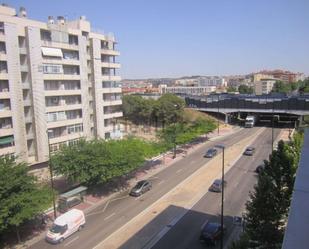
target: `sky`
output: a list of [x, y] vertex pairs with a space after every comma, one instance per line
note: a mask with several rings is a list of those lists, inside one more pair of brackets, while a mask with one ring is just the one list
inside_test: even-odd
[[119, 73], [123, 78], [143, 78], [176, 77], [195, 75], [227, 75], [244, 74], [265, 69], [282, 69], [300, 72], [309, 75], [309, 0], [108, 0], [93, 0], [89, 1], [71, 0], [56, 0], [50, 1], [44, 0], [6, 0], [5, 2], [16, 9], [22, 6], [26, 8], [29, 18], [46, 21], [48, 16], [64, 16], [69, 19], [75, 19], [84, 14], [91, 23], [93, 28], [113, 33], [118, 41], [118, 49], [121, 54], [118, 59], [122, 66]]

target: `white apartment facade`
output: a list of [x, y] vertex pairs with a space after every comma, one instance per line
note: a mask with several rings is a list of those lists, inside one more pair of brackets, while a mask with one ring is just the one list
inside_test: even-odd
[[160, 84], [158, 88], [160, 94], [164, 94], [169, 93], [175, 94], [194, 95], [206, 95], [215, 92], [217, 88], [214, 86], [172, 86], [170, 87], [164, 84]]
[[254, 91], [256, 95], [259, 95], [268, 94], [272, 91], [273, 87], [276, 82], [276, 80], [260, 80], [262, 81], [258, 81], [254, 82]]
[[56, 21], [50, 16], [47, 23], [28, 19], [24, 8], [16, 15], [15, 9], [5, 6], [0, 6], [0, 155], [9, 154], [15, 154], [22, 160], [32, 164], [43, 162], [48, 159], [49, 150], [54, 151], [64, 144], [69, 145], [82, 138], [89, 139], [96, 138], [115, 138], [121, 136], [120, 127], [117, 123], [117, 118], [122, 117], [121, 104], [121, 89], [119, 83], [121, 79], [117, 74], [120, 65], [115, 58], [121, 54], [115, 48], [116, 42], [113, 36], [92, 32], [90, 24], [84, 17], [74, 21], [67, 21], [62, 17], [58, 17]]

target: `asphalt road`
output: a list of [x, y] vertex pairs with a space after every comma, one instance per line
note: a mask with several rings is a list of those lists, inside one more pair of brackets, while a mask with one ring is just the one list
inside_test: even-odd
[[[224, 243], [225, 247], [232, 241], [237, 233], [241, 229], [238, 225], [233, 225], [233, 216], [240, 216], [245, 209], [245, 204], [248, 199], [249, 191], [254, 189], [253, 187], [257, 180], [257, 175], [254, 171], [257, 166], [262, 163], [264, 159], [268, 159], [270, 153], [271, 143], [271, 129], [267, 128], [252, 144], [256, 149], [256, 153], [252, 156], [242, 156], [236, 163], [227, 173], [225, 176], [227, 183], [224, 194], [224, 223], [227, 228], [227, 232], [224, 238]], [[183, 249], [190, 249], [205, 248], [205, 244], [201, 244], [199, 241], [199, 237], [202, 226], [206, 220], [220, 223], [221, 201], [221, 193], [207, 192], [193, 208], [187, 212], [185, 216], [160, 239], [152, 248], [155, 249], [168, 249], [172, 248]], [[279, 133], [279, 129], [275, 129], [274, 135], [277, 137]], [[217, 246], [211, 248], [219, 248], [219, 242]]]
[[[249, 129], [243, 129], [234, 134], [221, 138], [215, 141], [210, 141], [182, 159], [158, 173], [150, 179], [153, 184], [153, 189], [140, 197], [136, 198], [128, 196], [128, 192], [121, 193], [112, 200], [102, 204], [86, 216], [86, 227], [80, 232], [74, 234], [65, 240], [62, 244], [56, 245], [51, 245], [44, 241], [43, 239], [29, 248], [36, 249], [63, 248], [73, 249], [90, 249], [94, 247], [99, 243], [142, 211], [148, 207], [162, 196], [168, 192], [206, 163], [208, 159], [203, 158], [205, 151], [209, 148], [219, 143], [227, 146], [231, 146], [235, 143], [251, 134], [259, 128], [255, 128]], [[211, 197], [215, 203], [218, 197], [216, 194]], [[217, 206], [210, 205], [217, 211]], [[229, 188], [227, 188], [227, 198], [229, 195]], [[262, 137], [269, 137], [269, 134]], [[268, 147], [270, 151], [270, 144]], [[258, 152], [255, 157], [260, 153]], [[172, 248], [178, 248], [173, 246]], [[247, 160], [252, 160], [248, 158]]]

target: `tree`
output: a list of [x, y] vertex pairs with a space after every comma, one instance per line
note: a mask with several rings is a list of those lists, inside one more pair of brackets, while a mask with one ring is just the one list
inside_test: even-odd
[[230, 85], [227, 89], [227, 92], [236, 92], [237, 90], [235, 87], [231, 86]]
[[297, 83], [285, 83], [281, 81], [276, 81], [273, 87], [272, 92], [279, 93], [289, 93], [296, 89], [298, 87], [293, 86]]
[[239, 93], [242, 94], [252, 94], [253, 92], [253, 88], [246, 85], [240, 85], [238, 88]]
[[158, 114], [157, 114], [159, 118], [163, 124], [171, 124], [182, 120], [185, 105], [185, 101], [177, 96], [173, 94], [165, 94], [159, 98], [158, 101], [159, 102], [158, 107]]
[[28, 166], [24, 163], [17, 163], [14, 157], [6, 156], [1, 156], [0, 161], [0, 232], [8, 231], [13, 228], [16, 230], [18, 240], [20, 241], [19, 231], [18, 229], [21, 224], [28, 220], [30, 220], [36, 215], [48, 208], [52, 200], [51, 188], [42, 185], [38, 185], [35, 177], [28, 174]]
[[117, 140], [112, 140], [108, 141], [104, 140], [85, 141], [83, 140], [72, 146], [65, 146], [62, 148], [52, 156], [52, 162], [56, 173], [64, 175], [73, 182], [77, 182], [92, 186], [105, 183], [115, 177], [121, 176], [141, 166], [145, 160], [146, 157], [154, 155], [151, 149], [152, 144], [135, 138], [127, 138], [129, 139]]
[[276, 190], [272, 180], [267, 174], [263, 174], [259, 175], [258, 182], [254, 188], [254, 192], [250, 194], [250, 201], [246, 205], [247, 211], [247, 215], [245, 216], [246, 222], [246, 232], [253, 243], [261, 248], [269, 248], [267, 249], [277, 248], [276, 246], [278, 242], [282, 241], [283, 236], [282, 232], [277, 228], [281, 225], [280, 221], [281, 219], [280, 208], [278, 205], [279, 203], [274, 194]]

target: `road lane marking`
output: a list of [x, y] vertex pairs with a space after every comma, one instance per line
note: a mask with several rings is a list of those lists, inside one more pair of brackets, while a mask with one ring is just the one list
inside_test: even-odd
[[65, 247], [69, 245], [75, 241], [80, 237], [78, 236], [76, 237], [70, 241], [68, 242], [64, 245]]
[[114, 213], [112, 213], [112, 214], [104, 218], [104, 220], [107, 220], [116, 214]]
[[158, 185], [160, 185], [166, 181], [163, 180], [159, 182]]
[[103, 210], [96, 212], [85, 215], [87, 216], [85, 217], [89, 216], [104, 213], [102, 212], [106, 212], [105, 211], [111, 202], [118, 200], [124, 199], [129, 197], [128, 195], [126, 196], [124, 196], [109, 200], [108, 200], [103, 209]]
[[175, 172], [177, 173], [179, 173], [184, 170], [182, 169], [180, 169]]

